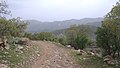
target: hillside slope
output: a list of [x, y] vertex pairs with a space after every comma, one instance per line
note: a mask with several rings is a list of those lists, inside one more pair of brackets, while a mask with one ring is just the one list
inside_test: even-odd
[[29, 32], [33, 32], [31, 33], [38, 32], [49, 32], [62, 29], [68, 28], [72, 25], [77, 24], [75, 25], [84, 24], [88, 24], [96, 26], [100, 26], [100, 22], [104, 19], [102, 18], [86, 18], [78, 20], [74, 19], [62, 21], [46, 22], [42, 22], [35, 20], [28, 20], [29, 24], [26, 31]]

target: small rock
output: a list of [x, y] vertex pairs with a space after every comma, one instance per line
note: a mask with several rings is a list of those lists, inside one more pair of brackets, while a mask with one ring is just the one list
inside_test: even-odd
[[40, 55], [41, 54], [37, 54], [38, 58]]
[[20, 55], [15, 55], [18, 57]]
[[100, 53], [99, 53], [94, 54], [98, 57], [102, 58], [102, 54]]
[[61, 45], [59, 42], [58, 45]]
[[78, 49], [77, 52], [80, 52], [82, 50]]
[[81, 60], [82, 60], [82, 58], [78, 58]]
[[108, 58], [112, 59], [113, 58], [109, 55], [108, 55], [104, 57], [103, 58], [103, 59]]
[[10, 68], [10, 67], [4, 64], [0, 64], [0, 68]]
[[86, 60], [88, 58], [83, 58], [83, 60]]
[[9, 54], [9, 52], [4, 52], [4, 54]]
[[10, 49], [10, 45], [8, 44], [7, 43], [5, 49], [9, 50]]
[[94, 56], [96, 54], [92, 52], [87, 52], [88, 55], [90, 55]]
[[13, 56], [9, 55], [7, 56], [10, 58]]
[[22, 50], [23, 48], [23, 46], [18, 46], [18, 49]]
[[116, 64], [112, 61], [107, 61], [107, 64], [110, 65], [114, 65]]
[[83, 53], [79, 52], [81, 53], [77, 54], [78, 55], [83, 55]]
[[39, 51], [35, 51], [35, 53], [39, 53]]
[[2, 60], [1, 63], [6, 64], [9, 62], [6, 60]]
[[108, 63], [106, 64], [113, 65], [118, 65], [119, 63], [115, 60], [111, 60], [106, 62]]
[[65, 45], [69, 48], [71, 48], [71, 45]]
[[81, 53], [85, 53], [86, 55], [86, 53], [84, 50], [80, 50]]
[[107, 62], [111, 60], [112, 58], [112, 57], [108, 55], [104, 57], [103, 56], [103, 61], [107, 63]]
[[11, 63], [12, 66], [16, 65], [12, 63]]
[[102, 60], [105, 62], [110, 61], [110, 58], [106, 58]]

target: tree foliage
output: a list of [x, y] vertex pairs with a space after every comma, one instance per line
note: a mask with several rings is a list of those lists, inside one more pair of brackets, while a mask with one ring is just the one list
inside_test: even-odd
[[2, 0], [0, 2], [0, 17], [2, 17], [2, 15], [6, 14], [10, 14], [10, 11], [8, 9], [8, 4], [7, 6], [6, 1]]
[[87, 36], [82, 34], [81, 34], [77, 35], [78, 36], [74, 39], [76, 40], [74, 41], [77, 49], [84, 49], [86, 47], [88, 40]]
[[53, 41], [57, 42], [58, 41], [57, 37], [56, 37], [50, 32], [39, 32], [41, 33], [36, 33], [32, 34], [32, 38], [30, 39], [37, 40], [42, 40], [43, 41], [44, 40], [49, 41]]
[[117, 2], [116, 4], [112, 9], [105, 17], [101, 27], [98, 28], [96, 33], [97, 37], [96, 39], [97, 41], [97, 45], [103, 49], [105, 53], [113, 56], [114, 58], [116, 53], [117, 54], [118, 54], [119, 57], [120, 49], [120, 2]]
[[20, 20], [20, 18], [15, 18], [7, 20], [6, 18], [0, 18], [0, 36], [16, 36], [14, 37], [19, 36], [17, 37], [25, 35], [24, 34], [25, 28], [26, 30], [27, 23], [24, 21]]
[[87, 31], [86, 27], [85, 29], [84, 26], [85, 25], [80, 25], [78, 26], [74, 25], [72, 26], [66, 31], [67, 43], [71, 45], [76, 49], [84, 49], [86, 46], [88, 41], [88, 37], [86, 33]]
[[65, 35], [62, 35], [58, 36], [58, 40], [60, 44], [61, 43], [63, 45], [67, 45], [67, 41], [68, 41]]
[[0, 36], [23, 36], [25, 30], [27, 25], [27, 23], [19, 18], [7, 19], [4, 17], [2, 16], [6, 14], [8, 14], [6, 15], [10, 14], [10, 11], [8, 9], [8, 4], [7, 6], [6, 1], [2, 0], [0, 2]]

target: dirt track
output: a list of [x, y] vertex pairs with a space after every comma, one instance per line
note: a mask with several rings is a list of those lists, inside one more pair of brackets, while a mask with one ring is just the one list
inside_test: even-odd
[[48, 42], [37, 41], [34, 41], [30, 43], [36, 45], [40, 46], [41, 50], [41, 54], [42, 53], [38, 60], [36, 61], [35, 62], [31, 67], [34, 68], [80, 68], [80, 65], [77, 64], [69, 57], [68, 52], [69, 52], [68, 49], [63, 48], [55, 45], [55, 44]]

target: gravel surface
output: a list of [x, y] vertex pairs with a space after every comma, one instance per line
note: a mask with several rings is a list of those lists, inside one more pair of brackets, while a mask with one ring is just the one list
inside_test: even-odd
[[39, 58], [37, 59], [39, 60], [34, 61], [34, 62], [31, 66], [30, 68], [80, 68], [80, 65], [75, 62], [74, 61], [69, 55], [68, 52], [69, 54], [69, 50], [58, 46], [50, 42], [47, 42], [43, 41], [45, 42], [41, 41], [33, 41], [29, 43], [39, 46], [40, 46], [41, 52], [41, 54]]

